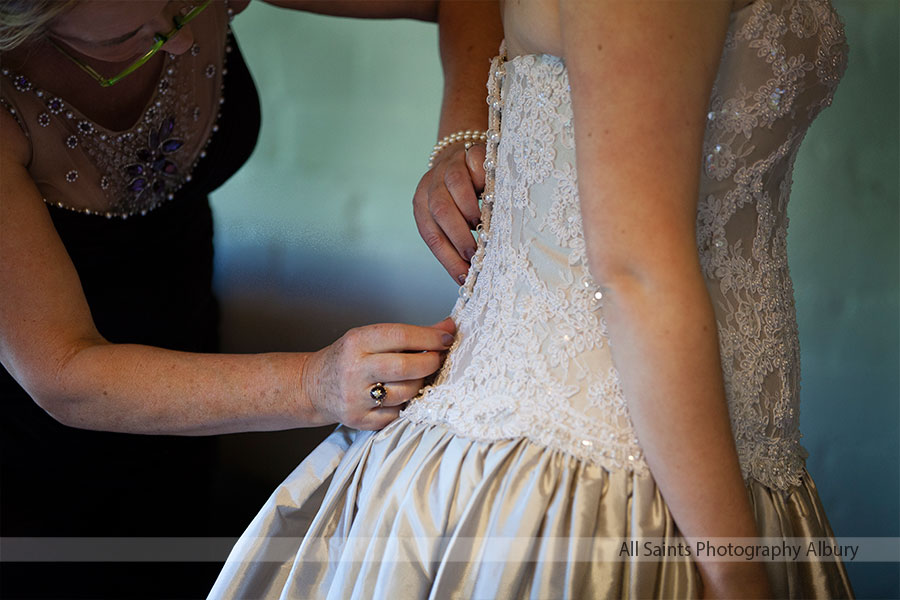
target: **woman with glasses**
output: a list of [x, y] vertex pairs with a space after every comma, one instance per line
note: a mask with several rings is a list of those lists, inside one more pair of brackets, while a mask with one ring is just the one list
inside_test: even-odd
[[[430, 328], [393, 324], [356, 328], [320, 352], [249, 355], [217, 355], [217, 303], [212, 291], [212, 221], [207, 197], [244, 163], [254, 147], [259, 125], [259, 105], [255, 88], [228, 23], [248, 2], [1, 0], [0, 5], [0, 131], [0, 363], [2, 474], [2, 537], [120, 537], [213, 535], [215, 442], [208, 434], [283, 429], [341, 423], [364, 430], [384, 427], [438, 366], [455, 330], [449, 320]], [[217, 565], [169, 565], [160, 578], [153, 562], [137, 568], [95, 564], [88, 555], [83, 562], [49, 566], [35, 563], [2, 564], [2, 595], [111, 596], [197, 596], [208, 590]], [[482, 5], [462, 11], [452, 2], [440, 7], [440, 23], [448, 85], [440, 135], [485, 129], [482, 88], [474, 74], [488, 58], [500, 35], [496, 7]], [[312, 3], [318, 9], [349, 16], [438, 19], [438, 2]], [[438, 201], [452, 197], [441, 181], [464, 178], [474, 196], [470, 171], [479, 172], [461, 144], [442, 153], [420, 188]], [[272, 2], [294, 8], [307, 8], [304, 2]], [[470, 56], [457, 58], [456, 47], [469, 48]]]

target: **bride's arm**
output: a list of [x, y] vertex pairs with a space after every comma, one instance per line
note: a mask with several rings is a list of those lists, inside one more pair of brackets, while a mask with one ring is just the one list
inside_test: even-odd
[[[742, 479], [729, 422], [712, 304], [701, 273], [695, 238], [695, 225], [705, 113], [729, 22], [729, 2], [681, 1], [560, 0], [561, 35], [571, 88], [575, 123], [579, 193], [591, 273], [604, 292], [604, 308], [612, 349], [634, 425], [654, 477], [682, 534], [688, 537], [750, 537], [758, 535], [747, 492]], [[707, 596], [764, 597], [770, 596], [762, 563], [710, 563], [697, 559]]]

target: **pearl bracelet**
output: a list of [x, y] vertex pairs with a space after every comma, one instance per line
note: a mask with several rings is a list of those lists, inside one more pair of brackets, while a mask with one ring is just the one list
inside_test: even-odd
[[465, 141], [467, 149], [477, 142], [486, 142], [487, 138], [486, 132], [470, 130], [456, 132], [445, 136], [435, 144], [429, 157], [428, 166], [428, 170], [433, 167], [435, 159], [442, 150], [454, 143], [461, 141]]

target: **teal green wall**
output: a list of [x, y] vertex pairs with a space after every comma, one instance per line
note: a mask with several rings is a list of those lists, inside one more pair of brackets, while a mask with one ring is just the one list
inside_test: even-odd
[[272, 349], [314, 349], [334, 340], [351, 325], [386, 319], [428, 324], [445, 316], [456, 288], [429, 253], [417, 234], [410, 203], [435, 138], [442, 83], [435, 25], [408, 21], [361, 21], [302, 14], [255, 3], [234, 24], [262, 97], [264, 125], [258, 147], [249, 164], [215, 197], [217, 247], [221, 254], [219, 283], [228, 320], [224, 331], [227, 342], [241, 348]]
[[[407, 21], [378, 22], [335, 19], [282, 11], [256, 2], [233, 23], [263, 99], [263, 129], [258, 147], [249, 164], [215, 195], [217, 284], [223, 307], [224, 345], [232, 351], [311, 350], [329, 343], [349, 327], [376, 321], [434, 322], [448, 313], [457, 289], [419, 239], [411, 213], [411, 197], [435, 138], [441, 86], [435, 26]], [[801, 427], [811, 456], [808, 462], [837, 536], [899, 536], [898, 357], [898, 127], [898, 6], [895, 0], [833, 0], [845, 21], [851, 50], [849, 68], [833, 102], [810, 130], [796, 163], [788, 245], [796, 293], [803, 362]], [[322, 432], [298, 432], [232, 436], [224, 447], [235, 468], [258, 485], [245, 491], [247, 507], [256, 507]], [[897, 565], [852, 564], [848, 566], [859, 598], [899, 597]]]
[[[801, 422], [804, 444], [812, 456], [807, 461], [837, 536], [900, 536], [900, 465], [897, 458], [900, 415], [898, 292], [898, 201], [900, 114], [898, 28], [900, 24], [897, 1], [833, 0], [844, 20], [850, 48], [848, 69], [831, 106], [822, 113], [808, 134], [797, 159], [790, 210], [789, 257], [795, 288], [802, 357]], [[899, 565], [850, 564], [848, 569], [859, 598], [899, 598]]]

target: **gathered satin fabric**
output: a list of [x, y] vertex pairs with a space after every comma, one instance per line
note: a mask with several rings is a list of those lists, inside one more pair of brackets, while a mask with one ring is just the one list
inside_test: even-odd
[[[431, 598], [698, 598], [702, 591], [693, 559], [667, 556], [656, 560], [623, 560], [592, 540], [615, 538], [657, 538], [671, 546], [683, 540], [652, 477], [625, 471], [612, 472], [522, 439], [482, 443], [457, 436], [442, 427], [398, 420], [380, 432], [362, 432], [340, 427], [279, 486], [235, 546], [209, 598]], [[751, 479], [748, 488], [762, 537], [821, 537], [833, 536], [809, 474], [805, 473], [801, 484], [786, 490], [773, 490]], [[775, 597], [833, 598], [852, 597], [848, 578], [840, 561], [767, 563]]]

